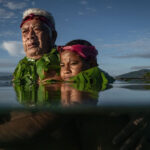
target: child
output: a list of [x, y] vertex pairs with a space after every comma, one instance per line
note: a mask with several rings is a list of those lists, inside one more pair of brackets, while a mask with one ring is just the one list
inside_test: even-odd
[[71, 81], [81, 83], [88, 83], [91, 85], [99, 84], [100, 81], [107, 84], [108, 82], [110, 83], [114, 81], [115, 80], [111, 77], [109, 75], [98, 68], [97, 60], [96, 56], [98, 55], [98, 52], [92, 44], [85, 40], [74, 40], [69, 42], [64, 46], [59, 46], [58, 49], [60, 56], [60, 65], [61, 69], [60, 73], [62, 80], [67, 81]]

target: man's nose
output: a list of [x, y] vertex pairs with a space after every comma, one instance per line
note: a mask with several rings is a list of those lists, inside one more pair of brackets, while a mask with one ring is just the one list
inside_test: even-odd
[[33, 29], [30, 29], [28, 33], [28, 39], [33, 39], [37, 36], [36, 35]]

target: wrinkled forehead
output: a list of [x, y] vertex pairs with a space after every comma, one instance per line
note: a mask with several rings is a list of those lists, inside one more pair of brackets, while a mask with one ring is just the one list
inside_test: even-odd
[[35, 19], [30, 20], [26, 22], [22, 25], [21, 29], [32, 27], [32, 28], [37, 27], [47, 27], [48, 28], [43, 22], [38, 19], [35, 18]]
[[51, 21], [46, 18], [46, 17], [39, 15], [29, 14], [31, 15], [26, 16], [22, 21], [20, 25], [20, 28], [22, 28], [22, 26], [26, 23], [30, 21], [31, 22], [33, 20], [37, 20], [45, 24], [49, 29], [54, 30], [55, 30], [55, 28]]

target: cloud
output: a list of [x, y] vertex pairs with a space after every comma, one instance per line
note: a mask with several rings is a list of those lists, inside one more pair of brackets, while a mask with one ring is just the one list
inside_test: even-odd
[[85, 5], [89, 4], [88, 3], [86, 0], [82, 0], [81, 2], [80, 0], [80, 4]]
[[79, 15], [81, 16], [84, 15], [84, 12], [79, 11], [78, 14]]
[[14, 17], [16, 15], [12, 12], [6, 11], [5, 9], [1, 8], [0, 9], [0, 18], [3, 19], [8, 19]]
[[124, 43], [110, 44], [103, 44], [102, 47], [107, 48], [119, 48], [124, 50], [127, 49], [131, 48], [134, 49], [132, 48], [136, 49], [140, 50], [138, 49], [143, 50], [150, 50], [150, 39], [148, 38], [142, 38], [144, 39], [140, 39], [135, 41]]
[[4, 4], [4, 6], [12, 10], [22, 9], [28, 5], [24, 2], [17, 2], [19, 3], [15, 2], [8, 2]]
[[16, 65], [16, 63], [12, 62], [0, 62], [0, 68], [11, 67], [15, 67]]
[[18, 41], [4, 41], [2, 44], [2, 48], [8, 52], [11, 56], [20, 56], [24, 55], [24, 50], [22, 44], [22, 42]]
[[150, 52], [145, 53], [147, 52], [143, 53], [145, 54], [139, 54], [141, 53], [137, 54], [129, 54], [122, 56], [116, 56], [116, 58], [148, 58], [149, 60], [150, 56]]
[[150, 69], [150, 66], [134, 66], [130, 68], [133, 70], [146, 69]]
[[66, 21], [64, 22], [69, 22], [69, 19], [67, 18], [63, 19]]
[[19, 35], [19, 33], [17, 33], [14, 31], [1, 31], [0, 33], [0, 37], [18, 37]]
[[31, 4], [33, 6], [35, 6], [35, 1], [32, 1]]
[[96, 12], [97, 10], [94, 8], [88, 7], [85, 9], [92, 12]]
[[113, 7], [111, 6], [107, 6], [107, 9], [111, 9]]
[[101, 49], [110, 50], [111, 48], [111, 52], [113, 49], [115, 53], [120, 55], [116, 56], [112, 56], [115, 58], [150, 58], [150, 38], [142, 38], [144, 39], [140, 39], [135, 41], [124, 43], [107, 44], [102, 44], [98, 47], [101, 47]]
[[[83, 0], [79, 2], [81, 3], [79, 4], [83, 5], [82, 10], [83, 11], [79, 11], [78, 14], [79, 15], [84, 15], [88, 13], [94, 12], [98, 11], [94, 8], [89, 6], [88, 1], [84, 0]], [[84, 14], [83, 12], [84, 10]]]

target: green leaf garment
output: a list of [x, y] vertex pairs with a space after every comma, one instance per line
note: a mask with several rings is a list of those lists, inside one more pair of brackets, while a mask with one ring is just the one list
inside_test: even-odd
[[87, 70], [81, 72], [77, 75], [71, 78], [71, 81], [73, 81], [72, 87], [73, 87], [78, 90], [81, 91], [85, 91], [92, 94], [91, 95], [91, 96], [96, 98], [98, 97], [98, 93], [101, 91], [108, 89], [112, 87], [110, 84], [111, 82], [112, 84], [115, 80], [114, 78], [110, 76], [110, 75], [99, 68], [98, 67], [94, 67], [92, 68], [91, 68]]
[[52, 49], [50, 53], [46, 54], [45, 54], [38, 60], [33, 60], [26, 57], [23, 58], [18, 64], [14, 72], [13, 77], [14, 77], [13, 82], [17, 84], [32, 84], [37, 83], [38, 78], [39, 79], [42, 80], [46, 77], [45, 76], [44, 72], [48, 72], [47, 71], [52, 69], [56, 71], [58, 75], [60, 72], [60, 62], [58, 52], [57, 53], [56, 49]]
[[[44, 85], [40, 84], [39, 85], [37, 84], [14, 84], [14, 86], [19, 103], [20, 103], [27, 106], [34, 106], [38, 107], [42, 106], [47, 107], [51, 106], [52, 107], [56, 105], [54, 104], [59, 104], [61, 101], [61, 93], [60, 89], [54, 90], [54, 88], [47, 87], [47, 85], [54, 85], [51, 83], [60, 84], [61, 84], [61, 81], [57, 81], [53, 82], [50, 81], [49, 84]], [[113, 78], [103, 71], [97, 67], [94, 67], [87, 70], [81, 72], [77, 75], [76, 76], [71, 78], [71, 82], [69, 82], [69, 86], [73, 87], [74, 88], [79, 91], [87, 92], [88, 96], [92, 98], [97, 100], [98, 98], [99, 92], [107, 89], [110, 88], [109, 83], [111, 83], [115, 80]]]
[[77, 75], [71, 78], [71, 82], [72, 81], [76, 84], [76, 88], [79, 89], [84, 90], [88, 89], [101, 90], [105, 89], [105, 86], [110, 83], [113, 83], [114, 82], [114, 78], [109, 75], [108, 74], [97, 67], [92, 67], [94, 68], [91, 68], [87, 70], [81, 72]]

